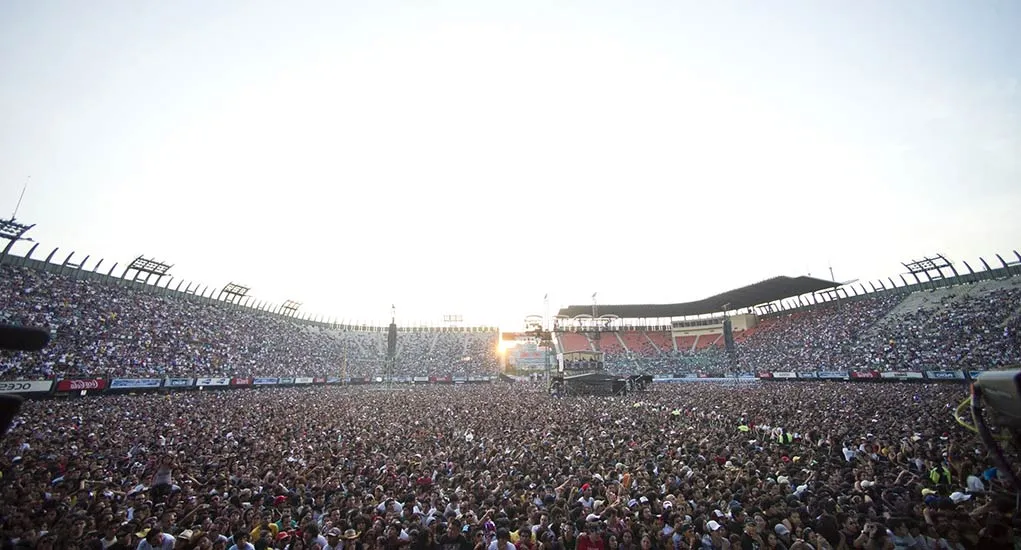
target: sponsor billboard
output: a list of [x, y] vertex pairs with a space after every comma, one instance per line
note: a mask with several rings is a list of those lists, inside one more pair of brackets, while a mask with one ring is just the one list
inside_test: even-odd
[[813, 379], [817, 378], [817, 373], [813, 372], [798, 372], [797, 374], [797, 378], [802, 379]]
[[151, 378], [147, 379], [111, 379], [109, 389], [153, 389], [160, 388], [162, 384], [162, 379], [156, 378]]
[[334, 384], [341, 383], [342, 379], [339, 377], [327, 377], [326, 379], [326, 383], [329, 384]]
[[278, 383], [282, 385], [290, 385], [294, 384], [295, 380], [295, 378], [291, 377], [283, 377], [278, 379]]
[[854, 379], [874, 379], [880, 377], [880, 373], [877, 371], [850, 371], [850, 377]]
[[53, 385], [53, 382], [48, 380], [42, 381], [29, 381], [22, 380], [18, 381], [8, 381], [0, 382], [0, 394], [19, 393], [36, 393], [49, 392]]
[[57, 391], [60, 392], [90, 390], [101, 390], [105, 389], [107, 385], [105, 379], [67, 379], [61, 380], [57, 383]]
[[231, 379], [222, 377], [218, 378], [210, 377], [205, 377], [196, 379], [196, 386], [226, 386], [230, 385]]
[[231, 381], [231, 385], [236, 386], [246, 386], [252, 384], [252, 378], [233, 378]]
[[797, 374], [793, 372], [772, 372], [772, 377], [776, 379], [793, 379], [797, 377]]
[[954, 371], [926, 371], [926, 377], [935, 380], [963, 380], [965, 377], [963, 372], [959, 370]]
[[170, 377], [164, 379], [164, 387], [188, 387], [192, 386], [193, 379], [189, 378], [168, 378]]
[[414, 382], [420, 383], [429, 381], [428, 377], [417, 376], [413, 378]]
[[324, 384], [328, 382], [328, 379], [325, 377], [315, 377], [314, 379], [314, 383], [317, 384]]
[[255, 378], [252, 382], [253, 385], [274, 385], [278, 384], [278, 378], [272, 377], [265, 377], [261, 378]]
[[295, 384], [312, 384], [313, 382], [313, 378], [311, 377], [297, 377], [293, 380]]
[[920, 372], [912, 372], [884, 372], [880, 373], [881, 378], [888, 379], [922, 379], [924, 375]]
[[756, 379], [757, 377], [755, 374], [749, 373], [738, 374], [737, 378], [742, 379]]
[[758, 378], [763, 379], [769, 379], [773, 377], [771, 372], [763, 371], [758, 373]]
[[847, 379], [848, 376], [846, 372], [834, 371], [829, 371], [825, 372], [818, 372], [816, 376], [820, 379]]

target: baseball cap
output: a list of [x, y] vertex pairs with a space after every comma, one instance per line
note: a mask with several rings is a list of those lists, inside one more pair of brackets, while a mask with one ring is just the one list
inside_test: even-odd
[[714, 520], [710, 520], [707, 524], [707, 528], [711, 531], [716, 531], [720, 529], [722, 527], [721, 524]]
[[959, 492], [954, 492], [950, 496], [950, 498], [955, 504], [972, 499], [972, 495]]

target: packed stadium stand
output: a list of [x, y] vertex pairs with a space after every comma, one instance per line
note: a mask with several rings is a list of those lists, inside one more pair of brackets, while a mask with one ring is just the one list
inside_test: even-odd
[[[0, 322], [49, 328], [53, 342], [41, 353], [0, 352], [0, 377], [6, 379], [60, 377], [93, 377], [102, 378], [176, 376], [375, 376], [383, 372], [387, 334], [380, 329], [355, 330], [325, 326], [219, 302], [193, 299], [180, 294], [158, 294], [145, 287], [110, 284], [101, 278], [77, 279], [58, 273], [5, 265], [0, 267]], [[495, 373], [498, 367], [496, 330], [423, 329], [419, 331], [403, 330], [398, 336], [397, 375], [412, 376]]]
[[[804, 372], [864, 370], [886, 371], [959, 370], [982, 370], [1021, 363], [1021, 277], [978, 281], [933, 289], [887, 291], [815, 304], [788, 311], [759, 315], [755, 326], [734, 332], [735, 351], [727, 353], [722, 331], [673, 337], [676, 348], [664, 354], [651, 345], [641, 345], [644, 334], [662, 334], [628, 329], [619, 333], [627, 346], [627, 353], [607, 353], [607, 367], [616, 372], [640, 372], [649, 374], [690, 373], [700, 371], [724, 373], [752, 373], [764, 371]], [[578, 333], [562, 333], [561, 340], [570, 339], [566, 349], [579, 349], [585, 337]]]

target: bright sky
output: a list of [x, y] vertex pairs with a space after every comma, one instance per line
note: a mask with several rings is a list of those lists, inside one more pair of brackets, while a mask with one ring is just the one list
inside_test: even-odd
[[303, 301], [303, 309], [353, 321], [387, 320], [393, 302], [401, 322], [440, 322], [443, 314], [462, 314], [466, 322], [518, 328], [525, 315], [541, 313], [546, 292], [552, 306], [590, 302], [593, 291], [604, 304], [693, 300], [779, 274], [826, 276], [831, 262], [839, 280], [896, 275], [901, 261], [938, 252], [960, 262], [1021, 247], [1021, 1], [726, 2], [376, 1], [368, 2], [190, 1], [6, 1], [0, 5], [0, 214], [9, 216], [28, 175], [32, 179], [17, 219], [38, 224], [29, 234], [45, 246], [125, 263], [141, 253], [175, 264], [174, 276], [219, 286], [231, 280], [249, 285], [260, 299]]

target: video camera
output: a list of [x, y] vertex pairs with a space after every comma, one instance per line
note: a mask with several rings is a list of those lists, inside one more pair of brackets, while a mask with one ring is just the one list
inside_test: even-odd
[[[1021, 483], [1014, 469], [1014, 464], [1004, 456], [1004, 452], [997, 440], [1009, 440], [1012, 435], [1015, 450], [1021, 449], [1021, 370], [1013, 370], [990, 371], [981, 373], [972, 385], [970, 398], [963, 403], [956, 416], [959, 423], [977, 432], [994, 459], [998, 468], [1005, 474], [1015, 491], [1021, 492]], [[983, 412], [983, 406], [990, 408], [992, 420], [1001, 427], [1005, 433], [997, 437], [993, 434]], [[974, 425], [970, 426], [961, 418], [960, 410], [965, 404], [970, 405], [970, 410]]]

